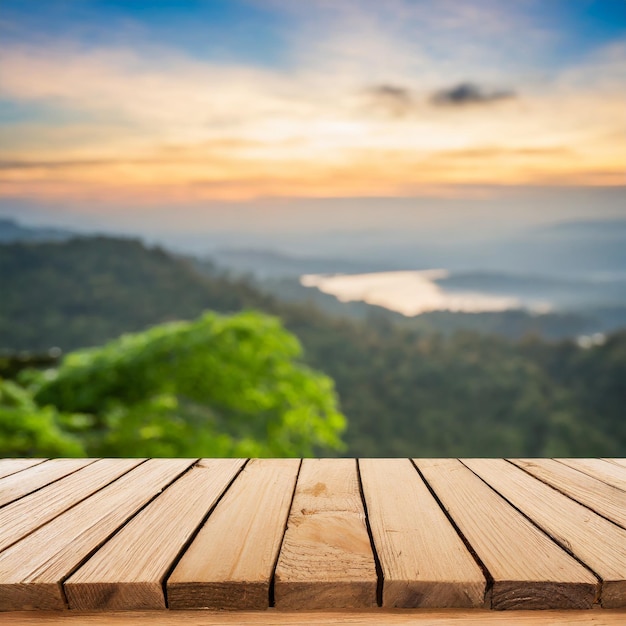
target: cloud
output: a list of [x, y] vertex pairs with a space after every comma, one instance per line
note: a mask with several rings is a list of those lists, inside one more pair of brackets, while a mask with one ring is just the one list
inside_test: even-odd
[[[490, 71], [489, 66], [441, 62], [436, 49], [413, 50], [424, 42], [413, 36], [408, 40], [382, 36], [378, 47], [361, 40], [342, 41], [341, 54], [323, 54], [288, 67], [254, 67], [191, 57], [170, 48], [88, 46], [59, 41], [36, 45], [2, 43], [0, 77], [4, 99], [16, 104], [34, 104], [30, 117], [0, 127], [0, 198], [49, 198], [87, 202], [94, 198], [106, 198], [122, 204], [129, 198], [136, 202], [242, 200], [265, 197], [388, 196], [414, 195], [436, 187], [438, 194], [462, 185], [562, 184], [615, 185], [623, 183], [623, 116], [626, 88], [622, 78], [626, 49], [618, 46], [557, 74], [529, 79], [515, 73], [515, 85], [525, 96], [516, 106], [486, 106], [515, 97], [516, 93], [486, 86], [507, 85], [507, 75]], [[466, 105], [472, 114], [448, 115], [445, 107], [458, 111]], [[449, 86], [436, 92], [444, 76]]]
[[112, 160], [98, 159], [88, 160], [83, 160], [42, 161], [12, 161], [0, 160], [0, 171], [5, 170], [31, 170], [36, 169], [40, 170], [61, 169], [96, 166], [110, 165]]
[[410, 89], [402, 86], [390, 84], [379, 84], [368, 88], [366, 91], [370, 105], [375, 109], [385, 113], [393, 117], [403, 117], [409, 113], [414, 108], [414, 100]]
[[489, 104], [499, 101], [515, 98], [516, 96], [515, 92], [510, 90], [490, 90], [470, 82], [462, 82], [451, 87], [437, 91], [431, 96], [431, 102], [438, 106], [459, 106]]
[[[498, 101], [516, 98], [515, 92], [508, 90], [490, 90], [471, 82], [462, 82], [451, 87], [434, 92], [430, 97], [430, 102], [437, 106], [463, 107], [469, 105], [477, 105], [490, 104]], [[401, 118], [417, 111], [419, 106], [419, 99], [415, 97], [411, 89], [401, 85], [389, 83], [382, 83], [366, 88], [369, 107], [395, 118]]]

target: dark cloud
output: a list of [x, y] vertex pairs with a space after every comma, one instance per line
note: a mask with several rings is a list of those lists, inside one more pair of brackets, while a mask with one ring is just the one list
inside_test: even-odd
[[461, 106], [493, 103], [499, 101], [516, 97], [515, 91], [507, 90], [489, 90], [473, 83], [466, 82], [460, 83], [449, 88], [440, 90], [434, 93], [431, 98], [431, 102], [438, 106]]
[[[365, 92], [367, 100], [367, 106], [376, 113], [398, 118], [405, 117], [416, 112], [420, 104], [421, 98], [416, 98], [412, 90], [405, 86], [389, 83], [383, 83], [366, 87]], [[436, 106], [462, 107], [472, 105], [485, 105], [517, 97], [513, 90], [499, 90], [489, 89], [470, 82], [463, 82], [435, 92], [430, 97], [430, 103]]]
[[409, 113], [414, 107], [414, 100], [410, 89], [401, 86], [389, 84], [380, 84], [369, 87], [366, 91], [371, 104], [378, 110], [394, 117], [402, 117]]

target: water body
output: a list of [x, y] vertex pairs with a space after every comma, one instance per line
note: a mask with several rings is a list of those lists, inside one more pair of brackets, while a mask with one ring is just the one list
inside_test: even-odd
[[519, 298], [507, 296], [500, 296], [468, 291], [446, 292], [434, 281], [449, 277], [449, 271], [442, 269], [435, 270], [382, 272], [365, 274], [348, 274], [330, 275], [313, 274], [301, 276], [300, 281], [303, 286], [316, 288], [325, 293], [333, 295], [342, 302], [360, 301], [379, 306], [411, 316], [426, 312], [447, 310], [461, 312], [476, 312], [499, 311], [522, 308], [523, 304]]

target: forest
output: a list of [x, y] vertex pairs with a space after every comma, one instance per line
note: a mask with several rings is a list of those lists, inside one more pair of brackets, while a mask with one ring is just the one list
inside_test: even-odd
[[626, 452], [626, 331], [615, 332], [596, 345], [582, 347], [573, 339], [547, 339], [532, 333], [515, 333], [515, 337], [464, 329], [457, 319], [449, 331], [407, 322], [373, 307], [357, 318], [319, 310], [312, 301], [282, 301], [248, 280], [132, 239], [85, 237], [57, 243], [13, 243], [0, 246], [0, 455], [15, 455], [286, 456], [294, 455], [415, 456], [624, 456]]

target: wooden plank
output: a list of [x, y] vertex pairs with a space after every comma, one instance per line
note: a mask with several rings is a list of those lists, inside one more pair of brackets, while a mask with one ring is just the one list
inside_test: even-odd
[[299, 459], [254, 459], [249, 462], [210, 516], [174, 570], [167, 583], [168, 607], [175, 608], [262, 609], [268, 607], [270, 583], [284, 531], [300, 463]]
[[620, 467], [619, 465], [600, 459], [573, 459], [561, 458], [555, 460], [615, 487], [626, 491], [626, 467]]
[[480, 568], [411, 463], [408, 459], [361, 459], [359, 464], [370, 526], [383, 574], [382, 602], [384, 607], [478, 607], [484, 604], [486, 581]]
[[416, 464], [456, 524], [493, 578], [491, 606], [495, 609], [591, 608], [598, 590], [598, 581], [593, 575], [532, 524], [457, 459], [415, 459]]
[[551, 459], [511, 459], [512, 462], [541, 480], [553, 486], [570, 497], [588, 507], [626, 529], [626, 492]]
[[304, 609], [365, 608], [376, 606], [377, 575], [375, 561], [367, 529], [355, 459], [306, 459], [302, 463], [285, 535], [276, 569], [274, 590], [276, 607], [280, 609]]
[[416, 610], [404, 609], [394, 610], [376, 609], [367, 611], [308, 611], [292, 612], [271, 610], [243, 612], [180, 611], [114, 612], [87, 613], [78, 611], [63, 612], [21, 612], [3, 613], [2, 618], [3, 626], [128, 626], [232, 626], [323, 626], [327, 625], [374, 626], [469, 626], [623, 626], [626, 622], [626, 610], [557, 610], [501, 612], [475, 609], [467, 610]]
[[602, 580], [600, 599], [603, 607], [613, 608], [626, 607], [626, 531], [542, 482], [502, 459], [461, 459], [464, 463], [516, 507], [530, 518], [561, 545], [592, 569]]
[[64, 587], [70, 609], [166, 609], [163, 581], [175, 559], [245, 462], [243, 459], [205, 459], [167, 488], [161, 495], [137, 515], [109, 541], [95, 553], [93, 557], [65, 582]]
[[94, 462], [97, 459], [53, 459], [8, 476], [0, 481], [0, 506], [3, 506], [45, 486]]
[[190, 459], [153, 459], [144, 463], [106, 487], [46, 524], [0, 554], [0, 610], [51, 609], [63, 609], [65, 605], [61, 584], [75, 569], [141, 507], [190, 466], [194, 461]]
[[68, 476], [14, 502], [0, 509], [0, 552], [100, 489], [143, 462], [143, 459], [101, 459]]
[[0, 459], [0, 479], [28, 468], [41, 463], [47, 459], [10, 458]]
[[618, 465], [619, 465], [623, 467], [626, 467], [626, 459], [624, 458], [611, 458], [607, 459], [602, 459]]

